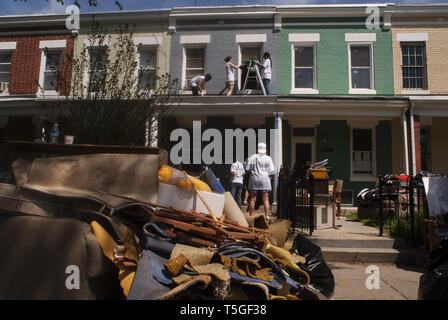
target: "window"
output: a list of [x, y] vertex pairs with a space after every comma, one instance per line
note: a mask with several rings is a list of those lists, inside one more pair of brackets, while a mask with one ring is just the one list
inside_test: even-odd
[[139, 73], [138, 88], [143, 90], [144, 89], [155, 89], [156, 79], [157, 54], [157, 48], [144, 48], [139, 50]]
[[372, 54], [371, 45], [359, 45], [351, 44], [350, 47], [350, 64], [351, 86], [352, 89], [373, 89]]
[[403, 86], [404, 89], [427, 89], [426, 72], [426, 57], [425, 42], [421, 43], [401, 43], [402, 55], [402, 64]]
[[352, 129], [352, 173], [356, 175], [373, 175], [373, 142], [372, 138], [373, 134], [373, 129]]
[[294, 88], [307, 88], [311, 89], [315, 88], [315, 53], [314, 46], [296, 46], [294, 49]]
[[89, 55], [89, 68], [88, 72], [89, 76], [89, 87], [90, 85], [89, 91], [99, 91], [97, 86], [104, 84], [104, 80], [106, 75], [107, 53], [107, 48], [102, 47], [98, 48], [93, 47], [88, 49]]
[[[241, 64], [249, 66], [251, 60], [255, 59], [260, 61], [261, 51], [261, 45], [255, 45], [251, 46], [241, 46]], [[246, 68], [241, 70], [241, 84], [240, 88], [243, 89], [245, 80], [247, 76], [247, 72], [249, 72], [248, 78], [247, 80], [246, 89], [261, 90], [261, 88], [256, 78], [256, 71], [250, 71]]]
[[58, 50], [57, 51], [49, 50], [45, 53], [46, 61], [45, 59], [44, 77], [42, 86], [44, 90], [57, 90], [59, 86], [58, 84], [61, 67], [61, 61], [62, 51]]
[[185, 76], [186, 82], [185, 86], [189, 89], [189, 84], [191, 79], [195, 77], [200, 75], [204, 75], [205, 71], [205, 48], [186, 48], [186, 78]]
[[10, 52], [0, 52], [0, 93], [7, 93], [9, 88], [10, 76], [11, 67], [12, 59], [12, 53]]

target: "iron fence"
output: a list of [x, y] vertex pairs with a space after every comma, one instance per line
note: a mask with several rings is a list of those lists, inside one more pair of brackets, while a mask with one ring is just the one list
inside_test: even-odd
[[311, 236], [315, 227], [314, 222], [314, 182], [312, 176], [300, 175], [295, 169], [290, 172], [282, 167], [279, 173], [278, 204], [278, 209], [277, 214], [279, 219], [286, 219], [292, 222], [293, 232], [298, 228], [303, 232], [308, 231]]
[[423, 185], [415, 177], [409, 176], [399, 177], [401, 176], [380, 176], [378, 186], [379, 210], [379, 235], [382, 236], [385, 228], [390, 233], [404, 238], [414, 246], [422, 244], [424, 237], [424, 221], [426, 209], [426, 199]]

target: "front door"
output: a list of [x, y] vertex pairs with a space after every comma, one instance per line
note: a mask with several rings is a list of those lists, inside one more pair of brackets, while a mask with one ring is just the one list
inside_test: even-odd
[[310, 143], [296, 143], [296, 165], [299, 176], [301, 176], [305, 175], [307, 167], [311, 164], [312, 160], [312, 144]]

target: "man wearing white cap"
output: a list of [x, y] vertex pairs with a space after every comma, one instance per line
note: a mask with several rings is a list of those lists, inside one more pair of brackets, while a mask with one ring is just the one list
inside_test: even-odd
[[262, 198], [266, 217], [269, 221], [270, 217], [269, 192], [272, 190], [269, 176], [275, 173], [275, 168], [271, 157], [266, 154], [266, 143], [258, 143], [258, 153], [251, 156], [247, 161], [245, 167], [246, 171], [250, 171], [250, 175], [248, 188], [250, 193], [249, 213], [252, 215], [254, 211], [257, 194], [258, 192], [262, 192]]

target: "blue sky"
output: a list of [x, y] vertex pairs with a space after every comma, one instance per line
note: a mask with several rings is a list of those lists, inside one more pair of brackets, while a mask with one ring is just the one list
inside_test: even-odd
[[[187, 6], [194, 6], [196, 2], [197, 6], [233, 5], [278, 4], [325, 4], [370, 3], [393, 2], [399, 4], [448, 3], [448, 0], [392, 0], [388, 1], [372, 0], [351, 0], [347, 1], [339, 0], [120, 0], [124, 10], [133, 10], [152, 9], [176, 7]], [[27, 2], [10, 0], [0, 0], [0, 15], [35, 14], [50, 14], [65, 13], [65, 6], [73, 4], [73, 0], [64, 0], [64, 6], [54, 0], [44, 1], [46, 0], [27, 0]], [[89, 7], [88, 0], [80, 0], [81, 7], [81, 12], [85, 13], [90, 12], [119, 11], [118, 7], [114, 4], [115, 0], [99, 0], [99, 7]]]

